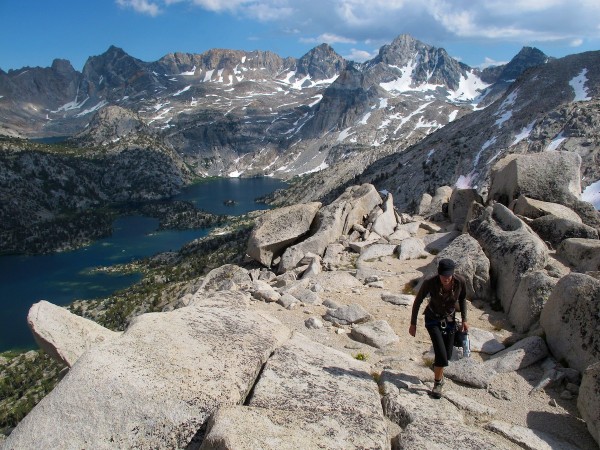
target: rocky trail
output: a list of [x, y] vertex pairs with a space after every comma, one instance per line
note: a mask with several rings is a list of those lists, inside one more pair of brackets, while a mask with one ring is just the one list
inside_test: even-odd
[[[447, 419], [484, 429], [489, 425], [501, 434], [505, 433], [516, 448], [597, 448], [577, 410], [577, 395], [570, 392], [562, 382], [540, 389], [535, 389], [545, 377], [544, 360], [520, 370], [494, 375], [487, 388], [481, 389], [448, 378], [444, 389], [444, 399], [434, 400], [427, 393], [432, 386], [433, 374], [429, 366], [433, 360], [431, 343], [420, 316], [416, 337], [412, 338], [408, 333], [412, 305], [397, 305], [382, 299], [387, 296], [399, 296], [412, 281], [421, 277], [434, 256], [430, 255], [420, 259], [403, 261], [394, 256], [386, 256], [362, 263], [377, 275], [379, 282], [364, 284], [356, 279], [352, 270], [342, 268], [332, 272], [323, 272], [314, 278], [323, 305], [297, 304], [288, 310], [276, 302], [253, 302], [253, 307], [273, 315], [291, 329], [310, 337], [314, 341], [348, 354], [355, 358], [364, 355], [369, 372], [383, 376], [392, 386], [385, 387], [400, 397], [402, 392], [407, 397], [400, 407], [400, 422], [404, 427], [417, 418], [425, 418], [425, 428], [431, 419]], [[361, 325], [335, 325], [323, 319], [332, 303], [336, 305], [360, 305], [371, 317], [370, 321], [385, 321], [398, 338], [396, 343], [380, 348], [358, 341], [352, 337], [352, 330]], [[480, 335], [489, 340], [492, 335], [499, 348], [524, 336], [514, 333], [505, 313], [492, 310], [491, 306], [478, 301], [469, 303], [469, 317], [472, 345], [481, 345]], [[390, 440], [402, 431], [400, 424], [387, 420]], [[478, 363], [487, 360], [492, 356], [476, 350], [469, 356]], [[322, 328], [310, 329], [306, 324], [311, 318], [322, 322]], [[449, 445], [448, 436], [441, 435], [439, 444]], [[454, 348], [454, 359], [461, 355], [462, 350]], [[472, 430], [464, 428], [463, 433], [472, 434]], [[433, 441], [426, 448], [436, 448]], [[410, 379], [411, 383], [406, 387], [405, 379]], [[354, 255], [350, 253], [345, 256], [350, 260]]]

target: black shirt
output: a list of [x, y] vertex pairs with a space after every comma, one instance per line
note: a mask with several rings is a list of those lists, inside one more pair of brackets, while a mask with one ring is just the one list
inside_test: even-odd
[[448, 316], [454, 313], [457, 301], [458, 303], [463, 323], [467, 321], [466, 292], [466, 284], [464, 280], [461, 276], [454, 274], [452, 281], [452, 288], [448, 291], [444, 291], [438, 274], [425, 280], [416, 296], [413, 306], [411, 318], [411, 325], [416, 325], [419, 308], [425, 297], [430, 296], [430, 300], [425, 312], [426, 317], [439, 320]]

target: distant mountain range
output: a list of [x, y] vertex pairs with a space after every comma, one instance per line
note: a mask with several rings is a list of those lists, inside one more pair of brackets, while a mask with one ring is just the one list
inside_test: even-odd
[[[0, 163], [11, 176], [0, 178], [0, 192], [8, 198], [21, 198], [28, 211], [0, 210], [0, 217], [23, 218], [48, 219], [63, 208], [79, 209], [117, 199], [151, 199], [165, 197], [196, 176], [271, 176], [295, 180], [290, 188], [272, 199], [279, 204], [332, 199], [348, 184], [368, 181], [393, 193], [397, 206], [415, 206], [423, 193], [433, 194], [438, 185], [474, 186], [484, 194], [492, 165], [505, 154], [562, 149], [579, 153], [583, 160], [583, 187], [600, 179], [598, 160], [600, 117], [600, 52], [588, 52], [553, 60], [534, 48], [524, 47], [507, 65], [478, 70], [451, 58], [444, 49], [431, 46], [401, 34], [369, 61], [360, 64], [345, 60], [325, 43], [298, 59], [282, 58], [271, 52], [213, 49], [202, 54], [172, 53], [154, 62], [143, 62], [114, 47], [89, 59], [80, 73], [68, 61], [55, 60], [50, 68], [26, 68], [0, 73], [0, 134], [16, 137], [69, 136], [69, 146], [81, 149], [67, 152], [70, 156], [91, 158], [95, 167], [88, 180], [90, 196], [75, 188], [77, 173], [61, 175], [59, 166], [89, 166], [88, 162], [71, 163], [67, 154], [57, 154], [52, 150], [28, 159], [25, 154], [11, 157], [10, 152], [32, 149], [26, 141], [15, 139], [2, 143]], [[41, 157], [45, 176], [59, 180], [56, 189], [44, 194], [44, 182], [31, 161]], [[117, 164], [123, 169], [116, 178], [102, 164]], [[162, 189], [149, 179], [168, 180]], [[144, 175], [136, 166], [150, 168]], [[76, 200], [66, 192], [79, 192]], [[116, 185], [107, 190], [107, 179]], [[60, 188], [69, 179], [69, 190]]]
[[[101, 56], [90, 57], [81, 72], [75, 71], [67, 60], [55, 60], [50, 68], [26, 68], [0, 73], [0, 116], [2, 128], [26, 137], [73, 136], [87, 129], [97, 111], [108, 106], [117, 106], [136, 113], [146, 125], [175, 149], [198, 175], [272, 175], [285, 178], [335, 165], [338, 161], [369, 149], [367, 160], [373, 160], [407, 146], [481, 105], [490, 103], [501, 95], [515, 78], [526, 69], [548, 62], [548, 57], [537, 49], [525, 48], [507, 65], [480, 71], [451, 58], [444, 49], [435, 48], [402, 34], [390, 44], [382, 47], [375, 58], [362, 64], [346, 61], [325, 43], [298, 59], [281, 57], [271, 52], [249, 52], [215, 49], [202, 54], [172, 53], [155, 62], [143, 62], [112, 46]], [[108, 133], [100, 140], [105, 146], [119, 138]]]

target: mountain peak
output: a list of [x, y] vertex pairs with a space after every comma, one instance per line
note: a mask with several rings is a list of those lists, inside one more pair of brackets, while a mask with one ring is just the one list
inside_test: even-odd
[[300, 58], [300, 61], [317, 58], [343, 58], [338, 54], [337, 54], [333, 48], [327, 43], [323, 43], [315, 47], [310, 50]]
[[75, 72], [75, 69], [74, 69], [69, 61], [65, 59], [54, 59], [52, 63], [51, 68], [57, 72], [64, 73], [71, 73]]
[[417, 43], [422, 44], [424, 44], [418, 40], [411, 35], [409, 34], [400, 34], [392, 41], [390, 45], [394, 46], [395, 45], [413, 45]]
[[378, 56], [372, 61], [375, 63], [382, 62], [391, 65], [404, 66], [412, 60], [417, 53], [421, 53], [428, 52], [434, 48], [428, 45], [427, 45], [407, 34], [402, 34], [397, 37], [389, 44], [381, 47]]
[[126, 54], [126, 52], [121, 48], [114, 45], [111, 45], [104, 54]]
[[309, 75], [313, 78], [318, 79], [329, 79], [335, 76], [345, 69], [347, 65], [345, 59], [341, 56], [327, 43], [323, 43], [312, 49], [304, 55], [298, 60], [297, 67], [299, 73]]
[[88, 127], [73, 139], [79, 146], [92, 145], [105, 145], [125, 137], [131, 134], [135, 134], [146, 128], [142, 120], [136, 112], [117, 106], [108, 106], [99, 110], [94, 116], [90, 122]]
[[511, 60], [503, 69], [499, 77], [499, 81], [509, 81], [514, 80], [528, 68], [541, 65], [547, 63], [550, 58], [540, 50], [534, 47], [523, 47]]

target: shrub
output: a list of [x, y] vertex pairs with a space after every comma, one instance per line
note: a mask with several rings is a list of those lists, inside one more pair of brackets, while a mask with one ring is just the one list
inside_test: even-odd
[[368, 355], [364, 353], [356, 353], [358, 354], [354, 355], [354, 358], [361, 361], [366, 361], [368, 357]]

